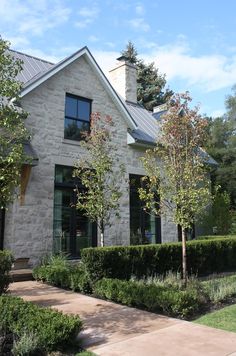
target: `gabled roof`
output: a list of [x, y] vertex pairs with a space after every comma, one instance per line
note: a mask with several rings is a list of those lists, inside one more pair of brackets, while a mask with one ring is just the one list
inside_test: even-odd
[[159, 125], [153, 116], [151, 112], [147, 111], [144, 107], [139, 104], [128, 102], [118, 95], [102, 71], [87, 47], [84, 47], [80, 50], [56, 64], [19, 52], [11, 50], [12, 55], [23, 62], [23, 71], [18, 75], [17, 79], [23, 82], [24, 86], [21, 95], [22, 97], [58, 72], [77, 59], [81, 56], [84, 55], [91, 64], [106, 87], [109, 91], [119, 107], [125, 115], [129, 128], [129, 134], [133, 137], [132, 143], [135, 144], [152, 145], [155, 143], [159, 129]]
[[[87, 60], [94, 69], [96, 73], [106, 89], [107, 89], [116, 105], [118, 106], [122, 114], [123, 114], [130, 129], [133, 130], [137, 128], [137, 124], [130, 114], [127, 109], [106, 77], [99, 66], [87, 47], [86, 46], [81, 49], [70, 56], [64, 59], [58, 63], [53, 65], [52, 63], [46, 62], [34, 57], [28, 56], [21, 53], [17, 52], [11, 51], [15, 58], [15, 53], [20, 56], [22, 60], [26, 59], [25, 68], [23, 68], [23, 73], [25, 69], [28, 75], [22, 73], [22, 78], [25, 78], [24, 82], [24, 86], [20, 96], [23, 97], [41, 84], [82, 56], [85, 56]], [[35, 65], [35, 71], [29, 69]], [[28, 77], [32, 74], [31, 78]]]

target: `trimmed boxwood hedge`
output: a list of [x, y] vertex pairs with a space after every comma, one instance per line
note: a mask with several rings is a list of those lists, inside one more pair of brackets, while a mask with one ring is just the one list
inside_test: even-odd
[[13, 261], [13, 257], [10, 251], [6, 250], [2, 250], [4, 251], [0, 251], [0, 295], [7, 290], [10, 280], [9, 272], [11, 269]]
[[24, 335], [34, 335], [37, 339], [37, 349], [43, 351], [57, 350], [60, 347], [62, 347], [74, 341], [78, 333], [82, 328], [82, 322], [79, 317], [79, 316], [65, 315], [61, 312], [47, 308], [43, 308], [33, 304], [32, 302], [27, 302], [18, 297], [4, 295], [0, 297], [0, 331], [13, 334], [14, 338], [19, 339]]
[[215, 239], [230, 238], [236, 238], [236, 235], [202, 235], [204, 236], [200, 236], [196, 237], [196, 240], [202, 240]]
[[[139, 278], [156, 275], [163, 275], [168, 271], [176, 272], [181, 270], [182, 258], [181, 243], [167, 243], [155, 245], [129, 246], [87, 248], [82, 250], [81, 254], [83, 263], [84, 263], [91, 279], [96, 281], [102, 278], [109, 278], [128, 279], [132, 276]], [[222, 239], [195, 240], [187, 242], [187, 258], [188, 272], [192, 274], [204, 275], [214, 273], [236, 270], [236, 238], [220, 238]]]
[[143, 281], [134, 281], [132, 280], [126, 281], [118, 279], [111, 279], [105, 278], [96, 282], [94, 288], [94, 294], [99, 297], [114, 301], [125, 305], [132, 306], [147, 310], [153, 312], [161, 312], [170, 316], [187, 317], [199, 311], [206, 302], [206, 300], [202, 294], [202, 291], [189, 283], [187, 287], [182, 289], [175, 286], [156, 285], [155, 283], [147, 284]]

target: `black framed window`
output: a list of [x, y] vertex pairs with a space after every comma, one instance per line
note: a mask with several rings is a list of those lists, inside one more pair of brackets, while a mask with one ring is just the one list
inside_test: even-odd
[[54, 252], [65, 252], [71, 257], [80, 257], [81, 248], [97, 246], [97, 228], [95, 223], [90, 222], [88, 218], [82, 214], [84, 213], [75, 209], [76, 197], [75, 186], [79, 189], [83, 189], [79, 180], [72, 177], [74, 167], [59, 166], [55, 166], [55, 180], [54, 203], [54, 223], [53, 246]]
[[91, 105], [91, 100], [84, 98], [72, 95], [73, 94], [66, 94], [65, 105], [65, 113], [64, 134], [64, 138], [72, 140], [81, 140], [83, 132], [89, 132], [90, 127]]
[[130, 245], [144, 244], [157, 243], [161, 243], [161, 218], [148, 213], [143, 210], [144, 203], [140, 200], [138, 190], [143, 184], [142, 180], [142, 176], [138, 175], [130, 175]]

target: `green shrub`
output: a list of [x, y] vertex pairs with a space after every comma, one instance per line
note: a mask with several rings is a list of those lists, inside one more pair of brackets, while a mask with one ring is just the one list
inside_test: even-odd
[[223, 301], [231, 297], [236, 295], [236, 275], [231, 275], [233, 276], [224, 276], [219, 278], [213, 277], [207, 280], [202, 282], [203, 287], [211, 302], [216, 303]]
[[12, 351], [11, 351], [14, 356], [22, 356], [35, 355], [39, 355], [41, 354], [40, 350], [39, 341], [37, 335], [33, 333], [27, 334], [28, 333], [23, 333], [20, 338], [17, 339], [19, 340], [14, 340], [13, 345]]
[[44, 260], [41, 266], [34, 268], [33, 273], [33, 277], [37, 280], [43, 281], [56, 286], [64, 288], [69, 288], [70, 286], [70, 282], [71, 268], [72, 268], [66, 256], [61, 254], [62, 255], [53, 255]]
[[42, 265], [34, 268], [33, 273], [33, 277], [37, 280], [45, 282], [59, 287], [72, 289], [74, 291], [81, 292], [89, 294], [92, 292], [91, 281], [89, 276], [83, 263], [79, 262], [80, 263], [74, 265], [69, 262], [64, 255], [56, 255], [49, 258], [45, 259]]
[[94, 288], [94, 292], [97, 296], [130, 306], [144, 308], [149, 311], [156, 312], [163, 312], [171, 316], [187, 317], [197, 312], [206, 301], [201, 291], [191, 284], [186, 289], [182, 288], [173, 288], [155, 284], [147, 283], [144, 281], [134, 281], [132, 280], [128, 281], [116, 279], [111, 279], [105, 278], [96, 282]]
[[10, 251], [4, 250], [2, 251], [0, 251], [0, 295], [6, 291], [8, 287], [11, 280], [9, 274], [9, 272], [11, 269], [13, 261], [13, 257]]
[[236, 238], [236, 235], [206, 235], [206, 236], [204, 235], [202, 236], [200, 236], [196, 237], [196, 240], [208, 240], [217, 239], [232, 238]]
[[60, 312], [47, 308], [41, 308], [29, 302], [25, 302], [21, 298], [10, 296], [0, 296], [0, 313], [1, 317], [0, 322], [0, 330], [4, 330], [7, 332], [13, 333], [16, 338], [21, 341], [21, 348], [24, 341], [26, 347], [26, 340], [24, 335], [37, 335], [37, 346], [42, 350], [55, 350], [59, 347], [72, 342], [82, 327], [82, 322], [78, 316], [71, 316], [65, 315]]
[[[104, 278], [115, 278], [128, 280], [133, 276], [139, 279], [144, 277], [159, 275], [164, 275], [169, 271], [177, 272], [181, 270], [182, 258], [181, 243], [163, 243], [165, 244], [134, 246], [105, 247], [83, 249], [81, 253], [83, 262], [90, 276], [91, 280], [95, 281]], [[187, 264], [189, 274], [193, 274], [204, 275], [212, 273], [219, 273], [225, 271], [229, 271], [236, 270], [236, 238], [219, 238], [215, 239], [192, 241], [187, 242]]]
[[82, 292], [87, 294], [91, 294], [92, 292], [92, 284], [88, 273], [83, 263], [79, 263], [78, 265], [72, 267], [74, 268], [71, 269], [70, 282], [70, 287], [73, 291]]

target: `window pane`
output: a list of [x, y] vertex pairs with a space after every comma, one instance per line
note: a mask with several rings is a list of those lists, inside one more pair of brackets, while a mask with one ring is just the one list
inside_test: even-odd
[[88, 122], [84, 122], [67, 118], [65, 118], [65, 126], [64, 137], [73, 140], [79, 140], [83, 139], [83, 132], [88, 132], [89, 130], [89, 124]]
[[[97, 232], [92, 228], [92, 224], [87, 217], [83, 215], [83, 212], [75, 209], [76, 195], [74, 188], [75, 186], [70, 183], [75, 178], [72, 178], [73, 167], [57, 166], [55, 168], [55, 183], [54, 206], [54, 225], [53, 244], [54, 252], [58, 252], [62, 251], [67, 253], [71, 257], [80, 257], [80, 250], [85, 247], [91, 247], [93, 244], [93, 233]], [[77, 123], [81, 126], [80, 122]], [[79, 189], [79, 185], [77, 185]]]
[[130, 175], [130, 231], [131, 235], [130, 236], [130, 240], [131, 244], [142, 244], [155, 243], [158, 241], [157, 230], [158, 225], [156, 225], [161, 223], [155, 216], [151, 215], [143, 210], [143, 203], [140, 199], [139, 195], [138, 190], [142, 185], [143, 183], [140, 176], [136, 175]]
[[66, 96], [65, 114], [65, 115], [69, 117], [77, 118], [77, 99], [69, 96]]
[[78, 99], [78, 118], [84, 120], [88, 121], [89, 123], [90, 117], [90, 110], [91, 102], [87, 101], [85, 101]]
[[73, 172], [73, 168], [71, 167], [60, 166], [56, 166], [55, 175], [55, 179], [56, 183], [66, 183], [75, 184], [75, 180], [72, 176]]

